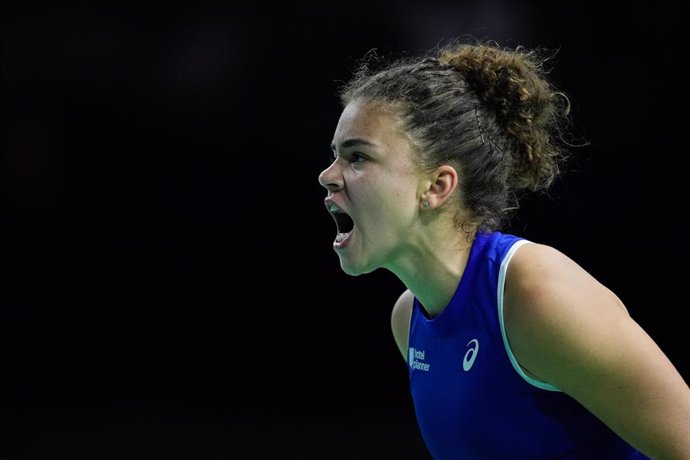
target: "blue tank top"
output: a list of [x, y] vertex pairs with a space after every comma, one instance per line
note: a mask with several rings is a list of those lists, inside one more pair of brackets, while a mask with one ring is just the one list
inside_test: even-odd
[[432, 457], [437, 460], [514, 459], [550, 459], [593, 460], [644, 459], [648, 458], [631, 447], [576, 401], [553, 386], [530, 378], [519, 366], [507, 343], [502, 316], [502, 296], [507, 265], [515, 250], [527, 240], [499, 232], [478, 234], [472, 247], [466, 269], [450, 303], [438, 316], [430, 319], [415, 297], [410, 324], [408, 362], [411, 395], [421, 434]]

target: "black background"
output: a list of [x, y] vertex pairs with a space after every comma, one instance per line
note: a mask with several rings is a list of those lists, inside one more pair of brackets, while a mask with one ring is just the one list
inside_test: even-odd
[[343, 274], [331, 245], [336, 230], [323, 205], [317, 174], [329, 163], [331, 138], [340, 110], [334, 91], [361, 55], [374, 48], [381, 54], [419, 52], [455, 36], [495, 39], [505, 46], [542, 46], [558, 51], [551, 77], [572, 99], [574, 126], [590, 145], [577, 149], [570, 169], [547, 196], [527, 198], [509, 230], [562, 249], [620, 296], [634, 317], [663, 348], [687, 380], [690, 366], [683, 340], [687, 250], [685, 223], [688, 187], [686, 23], [679, 2], [635, 2], [607, 8], [601, 3], [477, 1], [419, 2], [209, 2], [132, 4], [6, 3], [2, 13], [2, 161], [0, 172], [2, 300], [0, 307], [0, 459], [32, 459], [429, 458], [418, 433], [406, 385], [407, 371], [389, 333], [390, 308], [403, 286], [387, 271], [354, 278]]

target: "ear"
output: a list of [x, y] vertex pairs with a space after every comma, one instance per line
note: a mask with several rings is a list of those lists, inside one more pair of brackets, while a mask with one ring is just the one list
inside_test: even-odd
[[436, 208], [440, 206], [453, 195], [458, 185], [458, 174], [455, 168], [447, 164], [440, 166], [433, 171], [426, 190], [422, 193], [421, 201], [430, 203], [426, 208]]

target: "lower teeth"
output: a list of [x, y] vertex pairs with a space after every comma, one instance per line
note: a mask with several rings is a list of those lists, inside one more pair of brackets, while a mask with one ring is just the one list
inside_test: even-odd
[[339, 243], [346, 239], [346, 238], [348, 235], [348, 233], [338, 233], [335, 240], [337, 244], [338, 243]]

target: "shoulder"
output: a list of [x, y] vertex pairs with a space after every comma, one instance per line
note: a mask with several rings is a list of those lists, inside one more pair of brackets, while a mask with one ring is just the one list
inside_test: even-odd
[[408, 289], [402, 292], [394, 304], [391, 315], [391, 322], [394, 323], [393, 326], [402, 321], [408, 324], [411, 314], [414, 300], [414, 296], [410, 290]]
[[[566, 390], [574, 375], [565, 375], [563, 364], [569, 361], [572, 365], [567, 368], [575, 371], [575, 360], [581, 365], [587, 365], [587, 359], [614, 359], [615, 340], [611, 333], [618, 327], [626, 327], [631, 320], [624, 305], [617, 296], [572, 259], [553, 247], [533, 243], [522, 245], [515, 253], [510, 262], [506, 276], [503, 307], [506, 332], [512, 350], [521, 366], [529, 373], [546, 382]], [[602, 356], [606, 351], [611, 356]]]
[[[539, 313], [539, 308], [546, 307], [546, 313], [554, 313], [553, 305], [576, 306], [584, 299], [601, 301], [606, 306], [613, 306], [616, 314], [623, 312], [627, 315], [627, 311], [623, 304], [617, 296], [575, 261], [556, 248], [546, 245], [534, 243], [522, 244], [511, 259], [506, 276], [506, 300], [513, 300], [524, 308], [532, 308], [534, 313]], [[568, 301], [572, 302], [564, 305]]]
[[414, 296], [407, 288], [398, 298], [395, 303], [391, 313], [391, 326], [393, 335], [396, 343], [403, 357], [406, 358], [407, 354], [409, 330], [410, 320], [413, 306]]
[[[582, 275], [586, 275], [584, 269], [564, 253], [552, 246], [530, 242], [525, 242], [527, 243], [520, 246], [511, 259], [509, 268], [513, 281], [519, 281], [523, 287], [526, 283], [534, 283], [539, 279], [543, 279], [542, 275], [546, 273], [552, 276], [561, 276], [566, 274], [570, 275], [574, 272], [578, 272]], [[539, 284], [549, 284], [547, 283], [536, 283]]]
[[572, 259], [552, 247], [536, 244], [524, 244], [515, 253], [507, 269], [503, 308], [505, 329], [509, 344], [520, 366], [528, 373], [540, 380], [555, 386], [578, 401], [631, 444], [654, 457], [678, 458], [670, 452], [690, 451], [690, 434], [687, 429], [690, 418], [690, 390], [680, 374], [654, 341], [630, 315], [619, 298]]

